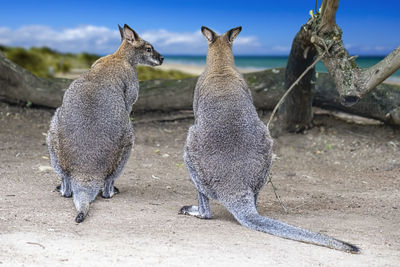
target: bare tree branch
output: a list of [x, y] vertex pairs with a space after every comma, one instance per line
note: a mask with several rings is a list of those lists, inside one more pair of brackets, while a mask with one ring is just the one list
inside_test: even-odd
[[363, 71], [362, 75], [361, 80], [363, 80], [365, 84], [365, 93], [368, 92], [384, 81], [388, 77], [394, 73], [394, 72], [400, 68], [400, 46], [395, 49], [387, 56], [382, 60], [375, 65], [364, 71]]
[[321, 12], [322, 16], [321, 21], [321, 27], [320, 29], [321, 33], [332, 31], [336, 23], [335, 16], [336, 18], [336, 12], [338, 8], [339, 2], [339, 0], [331, 0], [329, 1], [324, 1], [321, 5]]

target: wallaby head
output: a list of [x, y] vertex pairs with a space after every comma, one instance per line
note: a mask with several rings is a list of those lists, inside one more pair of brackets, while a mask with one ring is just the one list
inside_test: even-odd
[[150, 43], [144, 40], [132, 29], [126, 24], [125, 24], [123, 28], [119, 25], [118, 26], [120, 31], [122, 44], [120, 46], [119, 51], [124, 53], [128, 60], [135, 65], [140, 64], [153, 66], [157, 66], [162, 64], [164, 57], [157, 52]]
[[233, 42], [240, 32], [241, 32], [242, 28], [241, 26], [231, 29], [225, 33], [220, 36], [210, 29], [202, 25], [201, 30], [202, 34], [203, 34], [208, 42], [207, 64], [214, 64], [218, 61], [218, 64], [234, 64], [233, 58], [232, 47]]

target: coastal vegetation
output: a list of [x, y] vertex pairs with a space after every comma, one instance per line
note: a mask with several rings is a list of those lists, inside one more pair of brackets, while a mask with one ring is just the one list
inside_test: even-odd
[[[85, 52], [76, 54], [70, 53], [61, 53], [47, 47], [33, 47], [28, 49], [17, 47], [0, 46], [0, 51], [2, 51], [8, 59], [19, 65], [34, 74], [40, 77], [50, 78], [55, 76], [59, 77], [74, 70], [79, 70], [82, 72], [90, 68], [90, 67], [100, 56], [95, 54], [85, 53]], [[162, 70], [146, 66], [138, 66], [138, 77], [140, 81], [159, 79], [182, 79], [194, 76], [175, 70]]]

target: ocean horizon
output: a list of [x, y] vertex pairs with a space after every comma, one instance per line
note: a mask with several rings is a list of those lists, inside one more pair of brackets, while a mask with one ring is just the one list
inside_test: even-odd
[[[239, 55], [241, 56], [235, 56], [235, 63], [238, 68], [259, 70], [275, 68], [284, 67], [287, 65], [288, 56], [245, 56]], [[206, 56], [194, 55], [165, 55], [165, 62], [177, 64], [193, 65], [198, 66], [204, 66], [206, 63]], [[380, 61], [385, 57], [383, 56], [359, 56], [356, 60], [359, 67], [364, 68], [368, 68], [374, 65]], [[320, 61], [316, 66], [317, 72], [327, 72], [325, 67]], [[393, 78], [400, 79], [400, 70], [398, 70], [390, 77]]]

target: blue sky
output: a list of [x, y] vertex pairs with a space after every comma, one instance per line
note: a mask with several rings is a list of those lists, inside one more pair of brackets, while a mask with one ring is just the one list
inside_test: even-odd
[[[293, 37], [309, 16], [309, 10], [314, 8], [314, 0], [256, 1], [217, 1], [174, 0], [162, 1], [82, 1], [15, 1], [1, 1], [0, 34], [0, 44], [14, 46], [47, 46], [63, 52], [89, 52], [103, 54], [112, 53], [119, 44], [119, 33], [116, 25], [127, 23], [145, 39], [153, 43], [156, 49], [163, 54], [205, 54], [207, 47], [206, 42], [199, 32], [202, 24], [220, 33], [239, 25], [244, 27], [233, 48], [236, 54], [277, 55], [288, 55]], [[343, 28], [345, 44], [352, 54], [367, 55], [384, 55], [400, 45], [400, 0], [375, 1], [341, 0], [337, 16], [337, 23]]]

